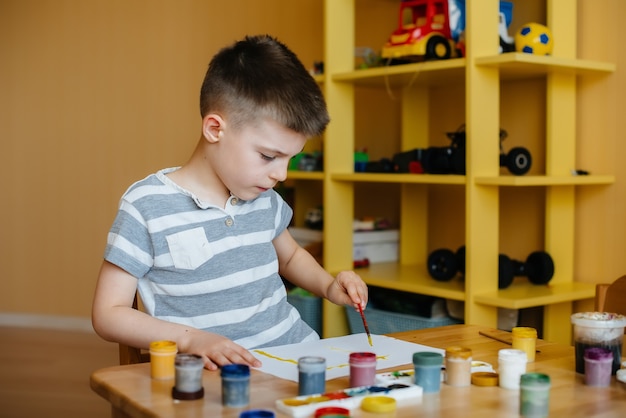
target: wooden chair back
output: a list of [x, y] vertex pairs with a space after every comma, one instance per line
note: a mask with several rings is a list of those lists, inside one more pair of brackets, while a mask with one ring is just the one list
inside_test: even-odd
[[[132, 364], [149, 362], [150, 358], [149, 353], [144, 350], [119, 343], [118, 345], [119, 353], [119, 361], [120, 365], [125, 365]], [[132, 305], [134, 309], [138, 309], [138, 298], [136, 294]]]
[[596, 285], [595, 306], [595, 310], [601, 312], [611, 312], [626, 315], [626, 275], [620, 277], [612, 283], [601, 283]]

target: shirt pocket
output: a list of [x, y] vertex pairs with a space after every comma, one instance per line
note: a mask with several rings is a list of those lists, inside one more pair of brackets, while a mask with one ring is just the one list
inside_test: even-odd
[[196, 228], [169, 235], [166, 238], [172, 259], [175, 267], [181, 269], [192, 270], [197, 268], [213, 257], [213, 252], [206, 236], [204, 229], [203, 227]]

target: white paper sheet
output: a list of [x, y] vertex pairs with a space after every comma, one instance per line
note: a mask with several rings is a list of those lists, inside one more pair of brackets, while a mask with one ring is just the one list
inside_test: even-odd
[[326, 358], [326, 380], [349, 375], [349, 354], [353, 352], [374, 352], [377, 356], [377, 370], [403, 365], [411, 364], [413, 353], [424, 351], [436, 352], [444, 354], [444, 350], [400, 340], [386, 336], [378, 335], [371, 335], [373, 346], [369, 345], [366, 333], [361, 333], [304, 343], [256, 349], [251, 350], [252, 354], [264, 364], [258, 370], [287, 380], [298, 381], [298, 373], [297, 364], [298, 358], [305, 356], [318, 356]]

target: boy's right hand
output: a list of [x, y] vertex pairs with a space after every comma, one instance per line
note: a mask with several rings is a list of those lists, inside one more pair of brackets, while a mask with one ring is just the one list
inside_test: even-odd
[[204, 361], [204, 367], [209, 370], [216, 370], [220, 367], [229, 364], [244, 364], [253, 367], [261, 367], [262, 363], [246, 349], [227, 338], [220, 335], [199, 330], [189, 329], [186, 336], [185, 341], [181, 341], [180, 351], [187, 353], [196, 354], [202, 357]]

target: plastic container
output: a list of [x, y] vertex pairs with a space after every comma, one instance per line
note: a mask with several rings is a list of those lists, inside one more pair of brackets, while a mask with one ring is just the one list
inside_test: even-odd
[[175, 385], [172, 389], [172, 395], [174, 399], [185, 400], [193, 400], [202, 398], [204, 395], [204, 389], [202, 385], [202, 375], [204, 366], [204, 362], [200, 356], [192, 354], [177, 354], [175, 360]]
[[526, 373], [527, 357], [525, 351], [514, 349], [502, 349], [498, 351], [499, 379], [499, 386], [506, 389], [520, 389], [520, 377]]
[[299, 384], [298, 395], [303, 395], [320, 394], [325, 392], [325, 383], [326, 361], [324, 357], [308, 356], [299, 358], [298, 363], [298, 382]]
[[367, 352], [355, 352], [349, 354], [350, 376], [349, 381], [350, 387], [370, 386], [375, 383], [376, 369], [376, 363], [377, 361], [375, 353]]
[[446, 383], [451, 386], [455, 386], [459, 387], [470, 386], [471, 382], [472, 351], [468, 348], [459, 346], [446, 347], [445, 361], [446, 367]]
[[574, 339], [576, 363], [576, 373], [585, 373], [584, 351], [588, 348], [597, 347], [609, 349], [613, 354], [612, 375], [620, 368], [622, 346], [626, 324], [626, 316], [612, 313], [600, 312], [584, 312], [582, 313], [576, 313], [571, 316], [571, 321], [574, 326]]
[[316, 410], [314, 416], [316, 418], [350, 418], [350, 410], [346, 408], [340, 407], [323, 407]]
[[585, 375], [584, 379], [586, 386], [605, 387], [610, 385], [612, 373], [613, 357], [613, 352], [609, 349], [597, 347], [593, 347], [585, 350], [584, 354], [585, 370]]
[[441, 373], [441, 369], [443, 362], [443, 354], [432, 352], [418, 352], [413, 354], [413, 362], [415, 374], [415, 384], [423, 388], [423, 393], [437, 393], [440, 391]]
[[537, 330], [535, 328], [527, 327], [512, 327], [512, 348], [522, 350], [526, 352], [528, 362], [534, 362], [535, 360], [537, 334]]
[[177, 352], [177, 346], [176, 342], [163, 340], [165, 341], [157, 341], [151, 342], [149, 347], [151, 368], [151, 378], [159, 380], [175, 379], [175, 360]]
[[220, 372], [222, 384], [222, 404], [227, 407], [246, 407], [249, 403], [249, 396], [250, 390], [249, 386], [250, 378], [250, 371], [249, 366], [240, 364], [230, 364], [222, 367]]
[[524, 417], [540, 418], [549, 416], [549, 393], [551, 385], [549, 376], [541, 373], [527, 373], [520, 376], [520, 415]]
[[275, 418], [275, 414], [273, 411], [260, 409], [253, 409], [255, 410], [250, 410], [244, 411], [240, 413], [239, 418]]

